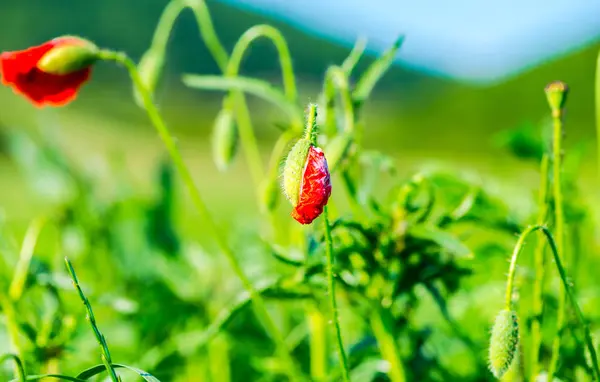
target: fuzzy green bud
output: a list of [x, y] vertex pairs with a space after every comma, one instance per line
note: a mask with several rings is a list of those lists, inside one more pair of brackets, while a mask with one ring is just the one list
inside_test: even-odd
[[39, 70], [45, 73], [57, 75], [67, 75], [87, 68], [99, 59], [99, 51], [96, 45], [87, 40], [76, 37], [67, 36], [51, 40], [54, 45], [48, 52], [43, 55], [36, 65]]
[[511, 310], [503, 309], [497, 316], [492, 330], [489, 351], [490, 370], [496, 378], [500, 379], [509, 369], [514, 360], [517, 353], [519, 341], [519, 331], [518, 318], [515, 312]]
[[288, 155], [285, 162], [283, 174], [283, 188], [287, 198], [294, 206], [298, 203], [304, 169], [306, 165], [306, 161], [311, 143], [310, 139], [302, 138], [293, 146]]
[[218, 114], [214, 124], [212, 139], [213, 160], [220, 171], [225, 171], [233, 161], [237, 152], [238, 142], [238, 131], [234, 119], [233, 111], [228, 108], [223, 108]]
[[550, 83], [545, 87], [545, 91], [548, 103], [552, 111], [553, 115], [560, 115], [561, 111], [565, 104], [568, 92], [568, 88], [567, 84], [561, 81], [555, 81]]

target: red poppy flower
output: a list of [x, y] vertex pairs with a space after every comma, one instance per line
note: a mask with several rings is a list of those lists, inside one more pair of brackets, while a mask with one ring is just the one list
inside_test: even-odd
[[41, 107], [46, 105], [57, 106], [62, 106], [74, 100], [80, 87], [89, 79], [91, 71], [91, 65], [94, 60], [97, 51], [94, 45], [85, 40], [74, 37], [60, 37], [38, 46], [29, 48], [25, 50], [12, 52], [4, 52], [0, 54], [0, 71], [2, 84], [12, 87], [15, 93], [25, 96], [36, 106]]
[[301, 224], [309, 224], [321, 214], [325, 205], [326, 205], [331, 194], [331, 186], [330, 175], [325, 155], [321, 149], [311, 145], [309, 148], [304, 171], [302, 177], [298, 201], [290, 215]]

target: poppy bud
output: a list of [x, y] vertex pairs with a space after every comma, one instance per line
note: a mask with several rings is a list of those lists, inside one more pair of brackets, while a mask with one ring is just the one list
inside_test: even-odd
[[308, 121], [305, 136], [293, 146], [286, 160], [283, 173], [283, 186], [286, 196], [293, 206], [292, 217], [302, 224], [309, 224], [321, 214], [331, 194], [330, 174], [325, 156], [322, 150], [315, 145], [316, 137], [316, 105], [309, 105]]
[[54, 39], [43, 44], [20, 51], [4, 52], [0, 53], [0, 70], [2, 84], [12, 87], [14, 92], [24, 96], [35, 105], [39, 107], [47, 105], [62, 106], [74, 100], [81, 86], [89, 79], [91, 72], [91, 66], [99, 57], [99, 50], [93, 43], [80, 38], [68, 36]]
[[61, 43], [57, 44], [51, 49], [43, 55], [36, 65], [38, 69], [45, 73], [57, 75], [67, 75], [89, 67], [98, 59], [98, 48], [92, 43], [86, 40], [74, 37], [64, 37], [60, 39]]
[[217, 116], [214, 124], [212, 140], [213, 159], [217, 167], [220, 171], [225, 171], [232, 162], [237, 152], [238, 142], [238, 131], [234, 119], [233, 111], [227, 107], [226, 107], [221, 110]]
[[489, 350], [489, 355], [490, 369], [495, 377], [499, 379], [508, 371], [515, 358], [518, 349], [519, 337], [519, 328], [517, 315], [514, 311], [505, 309], [500, 312], [496, 318], [492, 331]]

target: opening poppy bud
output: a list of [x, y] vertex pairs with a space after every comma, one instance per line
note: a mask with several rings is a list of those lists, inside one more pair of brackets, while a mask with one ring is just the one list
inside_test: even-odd
[[37, 64], [38, 69], [45, 73], [57, 75], [65, 75], [73, 73], [89, 67], [98, 59], [98, 48], [92, 43], [86, 40], [74, 37], [64, 37], [59, 39], [64, 42], [58, 44], [43, 55]]
[[43, 44], [20, 51], [4, 52], [0, 53], [0, 70], [2, 84], [12, 87], [15, 93], [23, 95], [36, 106], [41, 107], [46, 105], [59, 106], [65, 105], [75, 99], [80, 87], [89, 79], [91, 72], [91, 66], [99, 57], [99, 52], [97, 47], [89, 41], [74, 37], [67, 36], [54, 39]]
[[309, 224], [321, 214], [331, 194], [330, 174], [325, 156], [322, 150], [315, 145], [316, 137], [316, 105], [310, 104], [309, 108], [306, 135], [293, 146], [286, 160], [283, 173], [283, 186], [286, 196], [293, 206], [292, 217], [302, 224]]

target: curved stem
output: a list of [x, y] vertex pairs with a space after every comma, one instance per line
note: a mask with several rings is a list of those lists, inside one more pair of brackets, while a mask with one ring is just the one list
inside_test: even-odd
[[217, 35], [207, 6], [205, 0], [184, 0], [186, 5], [192, 10], [197, 21], [197, 24], [199, 28], [201, 37], [221, 71], [225, 71], [229, 57], [227, 52]]
[[[562, 118], [562, 110], [557, 109], [552, 111], [553, 127], [553, 160], [552, 164], [553, 180], [554, 211], [555, 215], [555, 231], [557, 248], [562, 260], [565, 261], [564, 232], [564, 223], [563, 200], [561, 178], [562, 137], [563, 133]], [[552, 380], [557, 368], [560, 352], [561, 340], [565, 322], [566, 314], [566, 297], [563, 289], [559, 289], [558, 301], [557, 324], [556, 332], [552, 346], [552, 354], [548, 370], [548, 377], [550, 381]]]
[[324, 92], [326, 105], [328, 105], [326, 118], [328, 118], [328, 123], [332, 123], [335, 127], [335, 100], [336, 91], [341, 100], [344, 114], [344, 131], [351, 134], [355, 133], [355, 120], [353, 103], [351, 94], [349, 90], [348, 78], [343, 69], [338, 66], [331, 66], [327, 71], [325, 81], [325, 87]]
[[0, 364], [1, 364], [10, 359], [12, 359], [15, 365], [15, 373], [17, 377], [19, 382], [24, 382], [27, 380], [25, 371], [23, 366], [23, 362], [21, 360], [17, 355], [13, 354], [5, 354], [0, 356]]
[[164, 9], [161, 15], [154, 33], [150, 49], [156, 49], [165, 52], [170, 36], [174, 24], [181, 12], [186, 7], [182, 0], [171, 0]]
[[507, 282], [505, 296], [505, 308], [508, 310], [513, 310], [512, 305], [513, 286], [516, 272], [516, 266], [519, 255], [524, 245], [525, 241], [529, 234], [543, 227], [539, 225], [527, 227], [521, 234], [515, 246], [512, 254], [507, 278]]
[[100, 331], [97, 325], [91, 305], [80, 287], [78, 280], [73, 267], [69, 259], [65, 257], [65, 263], [72, 280], [73, 285], [77, 291], [86, 309], [87, 313], [86, 317], [90, 324], [96, 338], [101, 348], [102, 353], [101, 358], [112, 381], [115, 382], [120, 382], [121, 380], [114, 369], [112, 363], [110, 352], [104, 336]]
[[506, 293], [506, 309], [512, 309], [512, 303], [511, 299], [517, 258], [522, 249], [526, 238], [532, 233], [539, 230], [543, 232], [551, 249], [555, 262], [563, 287], [564, 293], [570, 300], [579, 322], [584, 332], [585, 342], [587, 348], [589, 352], [592, 363], [592, 369], [597, 380], [600, 380], [600, 367], [598, 363], [597, 356], [593, 343], [590, 331], [584, 316], [575, 298], [575, 295], [569, 282], [558, 251], [558, 247], [549, 229], [541, 224], [528, 227], [523, 231], [518, 240], [513, 253], [509, 270]]
[[259, 38], [264, 37], [270, 39], [277, 49], [282, 73], [284, 91], [288, 99], [293, 103], [297, 102], [297, 91], [291, 56], [285, 39], [277, 29], [268, 25], [257, 25], [247, 30], [239, 39], [234, 47], [225, 72], [225, 76], [236, 76], [239, 72], [240, 66], [245, 53], [251, 44]]
[[195, 184], [190, 172], [184, 161], [175, 141], [158, 110], [154, 104], [151, 95], [146, 89], [132, 60], [126, 54], [109, 51], [101, 51], [101, 58], [108, 61], [113, 61], [124, 66], [128, 71], [135, 86], [142, 96], [148, 116], [156, 129], [177, 169], [198, 213], [207, 222], [212, 235], [229, 261], [232, 268], [250, 295], [256, 312], [263, 322], [268, 333], [273, 339], [281, 356], [288, 364], [291, 379], [295, 379], [296, 369], [294, 361], [285, 343], [282, 335], [269, 315], [263, 298], [256, 290], [244, 272], [233, 251], [212, 217], [198, 189]]
[[[224, 72], [226, 77], [234, 77], [238, 75], [242, 60], [246, 52], [252, 43], [260, 37], [264, 37], [270, 39], [275, 46], [278, 52], [282, 72], [284, 91], [286, 96], [290, 102], [295, 104], [297, 100], [297, 92], [291, 57], [286, 41], [278, 30], [268, 25], [258, 25], [247, 30], [239, 39], [235, 45]], [[237, 114], [240, 138], [244, 146], [248, 161], [255, 185], [258, 185], [263, 177], [262, 164], [260, 153], [249, 113], [247, 108], [238, 107]], [[236, 91], [232, 93], [233, 98], [240, 104], [245, 101], [242, 92]], [[293, 119], [292, 124], [297, 132], [301, 129], [302, 121]]]
[[[535, 277], [534, 279], [532, 303], [533, 317], [531, 332], [531, 356], [530, 380], [534, 381], [540, 369], [539, 362], [539, 354], [541, 343], [541, 321], [543, 310], [543, 289], [545, 274], [545, 269], [544, 254], [546, 246], [544, 240], [538, 240], [534, 252]], [[544, 154], [541, 161], [540, 170], [540, 185], [538, 203], [538, 213], [537, 224], [542, 225], [546, 221], [548, 213], [548, 184], [549, 158], [547, 154]]]
[[328, 279], [328, 293], [330, 301], [331, 319], [334, 326], [337, 341], [339, 360], [342, 373], [343, 382], [350, 382], [346, 355], [344, 349], [339, 321], [339, 316], [335, 292], [335, 285], [333, 271], [334, 260], [332, 236], [328, 216], [328, 207], [324, 206], [323, 217], [326, 244], [327, 264], [326, 271]]

